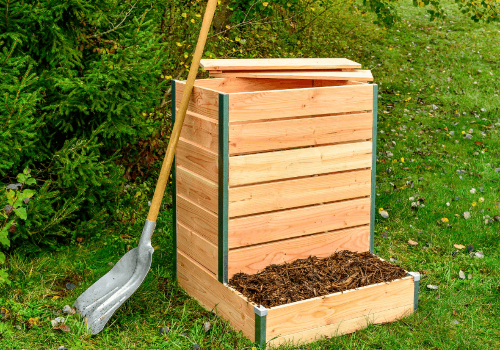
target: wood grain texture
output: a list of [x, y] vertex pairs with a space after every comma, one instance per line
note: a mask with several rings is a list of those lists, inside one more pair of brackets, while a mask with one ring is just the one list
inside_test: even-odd
[[218, 251], [216, 246], [198, 234], [190, 230], [178, 221], [177, 226], [177, 247], [192, 259], [209, 270], [212, 274], [216, 275], [218, 267]]
[[210, 310], [228, 320], [232, 327], [240, 331], [253, 342], [255, 339], [255, 319], [254, 306], [249, 302], [240, 294], [234, 290], [220, 283], [215, 276], [191, 259], [184, 253], [178, 249], [177, 257], [178, 261], [177, 269], [178, 281], [181, 286], [202, 305], [208, 310]]
[[226, 93], [232, 93], [249, 92], [278, 90], [307, 88], [313, 87], [312, 80], [294, 79], [263, 79], [241, 78], [219, 78], [215, 79], [211, 79], [197, 80], [197, 85], [210, 89]]
[[177, 209], [177, 221], [191, 230], [199, 234], [204, 238], [216, 246], [218, 243], [218, 219], [216, 214], [198, 205], [179, 195], [178, 194], [176, 199]]
[[304, 70], [307, 69], [329, 69], [352, 68], [361, 68], [361, 64], [358, 63], [345, 58], [259, 58], [255, 59], [202, 59], [200, 62], [201, 67], [207, 71], [216, 70], [226, 71], [235, 70], [265, 70], [288, 69]]
[[[196, 81], [188, 106], [188, 111], [191, 112], [202, 115], [211, 119], [218, 120], [218, 92], [204, 87], [198, 86]], [[185, 81], [176, 81], [176, 108], [179, 108], [185, 86]]]
[[358, 111], [371, 111], [373, 108], [373, 86], [369, 84], [362, 85], [351, 85], [327, 87], [272, 91], [235, 93], [230, 95], [229, 100], [229, 118], [230, 122], [234, 122], [275, 118], [273, 119], [313, 115], [322, 115]]
[[229, 187], [234, 186], [312, 175], [366, 168], [371, 167], [372, 161], [372, 143], [367, 141], [353, 143], [296, 149], [271, 152], [247, 155], [233, 156], [229, 158]]
[[200, 115], [189, 112], [187, 112], [181, 132], [181, 137], [194, 143], [202, 146], [210, 150], [215, 153], [218, 153], [218, 123], [209, 118], [204, 117]]
[[269, 309], [267, 317], [267, 340], [277, 336], [283, 336], [315, 328], [326, 326], [351, 319], [361, 317], [391, 309], [407, 306], [413, 312], [413, 301], [414, 295], [413, 278], [409, 276], [389, 283], [382, 283], [344, 292], [279, 306]]
[[182, 167], [178, 166], [176, 175], [177, 185], [177, 193], [204, 208], [211, 211], [216, 215], [218, 211], [218, 186], [217, 184]]
[[368, 224], [370, 221], [370, 198], [359, 199], [301, 208], [231, 219], [229, 221], [229, 231], [228, 235], [229, 249], [279, 240], [340, 229]]
[[397, 308], [393, 308], [370, 314], [348, 319], [343, 321], [316, 328], [314, 328], [291, 334], [273, 339], [268, 342], [268, 346], [277, 346], [284, 343], [296, 345], [311, 342], [322, 339], [324, 337], [332, 337], [350, 333], [365, 328], [370, 325], [391, 322], [401, 318], [407, 316], [413, 312], [413, 306], [409, 304]]
[[370, 231], [368, 225], [359, 227], [318, 234], [295, 238], [259, 245], [231, 250], [229, 252], [229, 279], [236, 273], [241, 272], [253, 274], [263, 270], [267, 266], [273, 264], [279, 264], [299, 259], [306, 258], [310, 256], [325, 257], [329, 256], [338, 250], [349, 250], [359, 252], [369, 251], [370, 245]]
[[374, 80], [370, 70], [359, 70], [350, 72], [338, 71], [305, 71], [301, 70], [297, 71], [272, 71], [274, 72], [251, 70], [253, 71], [224, 71], [220, 73], [210, 73], [210, 76], [219, 78], [224, 77], [260, 78], [285, 79], [310, 79], [333, 80], [353, 80], [366, 82]]
[[179, 141], [176, 152], [177, 165], [182, 167], [205, 178], [214, 182], [218, 182], [218, 154], [182, 138]]
[[341, 115], [282, 120], [239, 124], [233, 124], [229, 126], [229, 149], [230, 155], [259, 152], [336, 143], [360, 140], [367, 140], [372, 138], [372, 131], [373, 117], [372, 113]]
[[247, 215], [310, 205], [321, 203], [337, 201], [354, 198], [369, 196], [371, 191], [371, 170], [367, 169], [343, 173], [338, 173], [260, 184], [229, 188], [229, 216], [231, 217]]

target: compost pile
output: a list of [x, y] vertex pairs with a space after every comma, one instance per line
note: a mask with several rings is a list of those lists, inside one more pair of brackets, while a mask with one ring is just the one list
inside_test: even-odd
[[373, 284], [391, 281], [405, 277], [407, 273], [400, 267], [380, 259], [369, 252], [358, 253], [344, 250], [325, 258], [320, 258], [312, 256], [306, 259], [299, 259], [292, 262], [279, 265], [270, 265], [261, 272], [253, 275], [249, 275], [245, 273], [237, 273], [229, 280], [229, 285], [241, 293], [254, 303], [263, 305], [268, 308], [280, 305], [330, 294]]

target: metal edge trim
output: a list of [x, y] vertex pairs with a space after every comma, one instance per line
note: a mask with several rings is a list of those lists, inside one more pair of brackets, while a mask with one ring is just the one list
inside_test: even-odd
[[421, 276], [419, 272], [408, 272], [408, 275], [413, 276], [414, 282], [414, 310], [415, 312], [418, 308], [419, 290], [419, 283]]
[[218, 137], [219, 147], [219, 151], [218, 198], [218, 280], [222, 283], [228, 283], [228, 219], [228, 188], [229, 148], [229, 94], [219, 94], [219, 133]]
[[[175, 281], [177, 278], [177, 224], [176, 213], [177, 209], [176, 204], [176, 158], [174, 154], [172, 169], [172, 203], [173, 211], [172, 220], [173, 224], [172, 243], [173, 277]], [[176, 106], [176, 90], [175, 86], [177, 81], [173, 79], [171, 82], [171, 108], [172, 128], [175, 122]]]
[[267, 319], [268, 309], [261, 305], [254, 307], [255, 317], [255, 342], [260, 348], [264, 348], [266, 344], [266, 337], [267, 327], [266, 323]]
[[370, 252], [374, 254], [374, 246], [375, 224], [375, 218], [376, 210], [375, 212], [376, 192], [376, 168], [377, 146], [377, 119], [378, 97], [378, 84], [373, 84], [373, 115], [372, 138], [372, 166], [371, 189], [371, 206], [370, 229]]

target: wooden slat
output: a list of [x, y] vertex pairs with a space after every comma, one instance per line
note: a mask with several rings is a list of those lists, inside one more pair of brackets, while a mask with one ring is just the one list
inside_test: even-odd
[[368, 251], [370, 247], [370, 233], [369, 226], [363, 226], [354, 228], [301, 237], [259, 245], [231, 250], [229, 252], [229, 279], [236, 273], [243, 272], [250, 274], [254, 274], [262, 270], [267, 266], [273, 264], [279, 264], [299, 259], [306, 258], [310, 256], [325, 257], [329, 256], [338, 250], [347, 250], [359, 252]]
[[230, 155], [248, 153], [254, 153], [266, 151], [317, 145], [330, 144], [351, 141], [372, 139], [373, 113], [362, 113], [358, 114], [341, 115], [282, 120], [274, 121], [239, 124], [229, 124], [229, 147]]
[[218, 186], [217, 184], [186, 169], [181, 167], [177, 167], [176, 180], [177, 178], [177, 193], [208, 210], [212, 211], [213, 213], [217, 214], [218, 210]]
[[350, 333], [365, 328], [370, 325], [391, 322], [400, 318], [407, 316], [413, 312], [413, 305], [409, 304], [403, 306], [361, 316], [338, 322], [321, 327], [306, 330], [270, 340], [267, 345], [270, 346], [277, 346], [284, 343], [297, 345], [303, 343], [316, 341], [324, 337], [332, 337]]
[[[218, 97], [219, 93], [215, 91], [199, 86], [195, 83], [188, 107], [188, 111], [216, 120], [218, 120]], [[176, 102], [176, 108], [179, 108], [182, 97], [184, 91], [185, 83], [184, 81], [176, 81], [176, 92], [175, 96]]]
[[259, 58], [255, 59], [202, 59], [200, 63], [201, 67], [207, 71], [216, 70], [226, 71], [233, 70], [261, 70], [294, 69], [298, 70], [315, 69], [328, 69], [351, 68], [361, 68], [361, 64], [355, 62], [345, 58]]
[[337, 173], [290, 180], [253, 185], [231, 188], [229, 190], [229, 216], [231, 217], [247, 215], [304, 206], [327, 202], [338, 201], [353, 198], [358, 198], [370, 195], [371, 185], [371, 170], [367, 169], [343, 173]]
[[228, 235], [229, 249], [239, 247], [290, 238], [300, 236], [367, 224], [370, 222], [370, 198], [359, 199], [301, 208], [231, 219], [229, 221], [229, 231]]
[[321, 115], [358, 111], [368, 111], [373, 109], [373, 86], [369, 84], [363, 85], [352, 85], [301, 89], [274, 91], [252, 92], [235, 93], [230, 95], [229, 100], [229, 118], [230, 122], [234, 122], [251, 120], [270, 119], [315, 115]]
[[181, 132], [181, 137], [192, 142], [200, 145], [210, 150], [215, 153], [218, 153], [218, 123], [209, 118], [206, 118], [200, 115], [189, 112], [186, 115]]
[[241, 330], [246, 337], [250, 338], [251, 342], [255, 340], [255, 319], [254, 306], [237, 292], [222, 284], [210, 273], [182, 252], [178, 250], [177, 258], [178, 262], [177, 270], [178, 272], [178, 281], [181, 286], [202, 305], [208, 310], [210, 310], [226, 319], [236, 330]]
[[267, 320], [267, 340], [277, 336], [283, 336], [340, 322], [355, 318], [361, 317], [391, 309], [407, 306], [412, 310], [414, 297], [413, 278], [410, 276], [400, 280], [364, 287], [358, 289], [302, 301], [272, 308], [268, 311]]
[[262, 79], [240, 78], [225, 78], [221, 79], [213, 79], [197, 80], [197, 85], [225, 93], [235, 93], [246, 92], [265, 91], [276, 90], [295, 89], [308, 88], [313, 87], [312, 80], [292, 79]]
[[179, 141], [176, 152], [177, 165], [182, 167], [205, 178], [214, 182], [218, 182], [218, 154], [184, 139], [182, 137]]
[[184, 198], [184, 197], [177, 195], [177, 220], [191, 230], [199, 234], [204, 238], [216, 246], [218, 243], [218, 222], [217, 215]]
[[216, 246], [198, 234], [190, 230], [178, 221], [177, 226], [177, 247], [191, 258], [207, 269], [216, 276], [218, 267], [218, 251]]
[[353, 143], [279, 151], [239, 156], [233, 156], [229, 158], [229, 186], [234, 186], [297, 177], [357, 169], [370, 167], [372, 162], [372, 142], [358, 142]]
[[366, 82], [374, 80], [370, 70], [360, 70], [351, 72], [335, 71], [282, 71], [284, 72], [276, 71], [271, 72], [265, 71], [253, 71], [226, 71], [219, 73], [211, 73], [210, 75], [217, 78], [226, 77], [262, 78], [285, 79], [310, 79], [333, 80], [353, 80]]

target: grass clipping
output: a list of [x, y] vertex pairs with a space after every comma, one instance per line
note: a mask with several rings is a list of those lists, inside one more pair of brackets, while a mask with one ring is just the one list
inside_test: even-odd
[[244, 273], [237, 273], [229, 280], [229, 285], [241, 293], [254, 303], [263, 305], [268, 308], [307, 299], [383, 282], [388, 282], [405, 277], [407, 273], [400, 267], [380, 259], [369, 252], [358, 253], [344, 250], [325, 258], [320, 258], [312, 256], [306, 259], [299, 259], [292, 262], [279, 265], [269, 265], [262, 272], [252, 275]]

